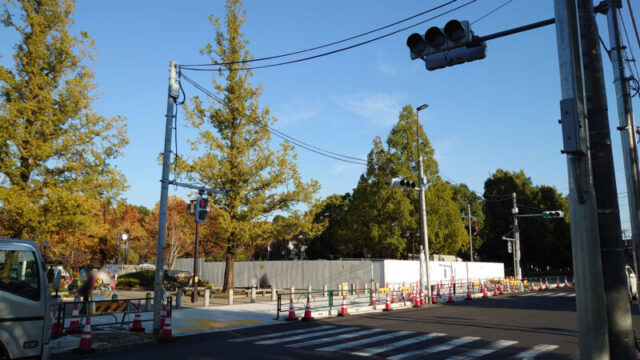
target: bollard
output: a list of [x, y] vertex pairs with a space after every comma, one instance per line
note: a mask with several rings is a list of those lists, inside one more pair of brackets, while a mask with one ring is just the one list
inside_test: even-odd
[[324, 284], [323, 287], [323, 295], [321, 296], [326, 297], [327, 297], [327, 292], [328, 288], [327, 284]]
[[250, 292], [250, 301], [251, 303], [255, 303], [256, 301], [256, 290], [255, 286], [252, 286]]
[[118, 296], [117, 293], [113, 293], [112, 296], [111, 300], [113, 301], [117, 301], [118, 300]]
[[206, 288], [204, 292], [204, 307], [208, 307], [209, 306], [210, 298], [210, 289], [208, 288]]
[[271, 289], [271, 301], [276, 301], [277, 299], [277, 294], [274, 286], [272, 284]]
[[229, 305], [233, 305], [233, 289], [229, 289], [228, 294], [228, 303]]
[[145, 295], [145, 312], [149, 312], [151, 308], [151, 304], [152, 294], [148, 292]]
[[181, 288], [178, 288], [176, 292], [176, 301], [175, 308], [177, 309], [181, 308], [181, 304], [182, 290]]

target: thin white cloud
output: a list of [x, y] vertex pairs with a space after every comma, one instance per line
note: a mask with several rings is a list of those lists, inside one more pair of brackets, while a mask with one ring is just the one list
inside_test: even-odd
[[273, 114], [278, 120], [278, 125], [282, 126], [303, 121], [308, 120], [319, 114], [321, 111], [321, 106], [316, 102], [308, 103], [298, 99], [282, 104], [273, 109]]
[[341, 164], [339, 165], [335, 165], [331, 171], [334, 174], [338, 174], [342, 172], [348, 166]]
[[441, 139], [432, 142], [432, 146], [435, 151], [434, 158], [439, 162], [446, 158], [448, 154], [449, 154], [457, 147], [458, 141], [456, 137], [451, 137], [449, 138]]
[[367, 93], [369, 92], [339, 96], [335, 96], [334, 100], [347, 111], [373, 121], [375, 123], [385, 125], [393, 124], [397, 122], [398, 116], [402, 108], [401, 101], [407, 96], [402, 93]]

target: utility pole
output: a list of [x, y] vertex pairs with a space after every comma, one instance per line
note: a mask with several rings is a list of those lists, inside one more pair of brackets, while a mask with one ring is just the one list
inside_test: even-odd
[[470, 258], [470, 262], [473, 262], [473, 254], [472, 239], [471, 220], [471, 205], [469, 201], [468, 206], [468, 211], [467, 215], [468, 219], [469, 233]]
[[176, 79], [177, 65], [176, 61], [171, 61], [169, 68], [169, 80], [165, 129], [165, 134], [161, 186], [161, 195], [159, 209], [159, 214], [158, 237], [156, 255], [156, 266], [154, 288], [154, 300], [153, 335], [159, 337], [162, 329], [160, 329], [160, 318], [163, 299], [163, 285], [165, 256], [164, 258], [168, 197], [169, 176], [170, 170], [171, 144], [171, 139], [173, 124], [175, 103], [179, 95], [179, 86]]
[[512, 209], [513, 219], [514, 248], [513, 250], [514, 254], [514, 273], [517, 280], [522, 280], [522, 272], [520, 264], [520, 235], [519, 231], [517, 213], [518, 215], [517, 198], [516, 192], [512, 193], [513, 207]]
[[417, 153], [419, 164], [419, 194], [420, 214], [421, 236], [424, 246], [426, 269], [426, 288], [427, 304], [431, 301], [430, 270], [430, 265], [427, 226], [427, 225], [425, 194], [425, 182], [422, 158], [420, 154], [419, 121], [419, 115], [420, 111], [426, 109], [429, 105], [423, 104], [416, 109], [416, 125], [417, 147]]
[[[621, 227], [614, 167], [603, 70], [598, 31], [592, 0], [578, 0], [578, 9], [584, 83], [586, 102], [593, 181], [596, 200], [602, 262], [607, 315], [610, 359], [635, 359], [630, 309], [627, 290], [627, 282], [625, 270], [624, 245], [621, 235]], [[617, 14], [617, 9], [610, 9], [609, 13]]]
[[602, 266], [596, 202], [591, 171], [588, 124], [586, 120], [586, 100], [584, 92], [577, 9], [576, 1], [554, 0], [554, 9], [556, 21], [556, 30], [562, 99], [560, 103], [563, 144], [563, 151], [567, 156], [569, 187], [570, 218], [572, 254], [574, 273], [578, 285], [576, 289], [576, 301], [580, 355], [580, 359], [609, 359], [609, 350], [606, 307], [602, 274]]
[[619, 124], [617, 128], [620, 132], [625, 173], [630, 221], [635, 274], [639, 274], [637, 260], [638, 256], [637, 249], [640, 242], [640, 193], [639, 172], [640, 174], [637, 146], [635, 139], [635, 124], [630, 92], [629, 85], [629, 79], [626, 74], [625, 67], [624, 55], [620, 29], [620, 21], [618, 9], [622, 6], [621, 1], [608, 1], [607, 15], [609, 38], [611, 48], [610, 53], [613, 71], [616, 95]]
[[195, 239], [194, 254], [193, 277], [193, 289], [192, 293], [191, 302], [194, 303], [198, 301], [198, 258], [199, 236], [199, 222], [195, 221]]

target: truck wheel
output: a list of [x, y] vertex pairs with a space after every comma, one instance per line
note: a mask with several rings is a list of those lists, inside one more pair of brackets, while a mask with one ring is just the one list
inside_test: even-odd
[[10, 360], [10, 357], [7, 350], [5, 348], [1, 342], [0, 345], [0, 360]]

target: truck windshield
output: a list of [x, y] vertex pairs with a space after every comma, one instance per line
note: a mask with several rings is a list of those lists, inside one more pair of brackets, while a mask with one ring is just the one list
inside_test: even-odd
[[40, 276], [35, 254], [31, 251], [21, 250], [0, 250], [0, 291], [4, 291], [36, 301], [40, 300]]

